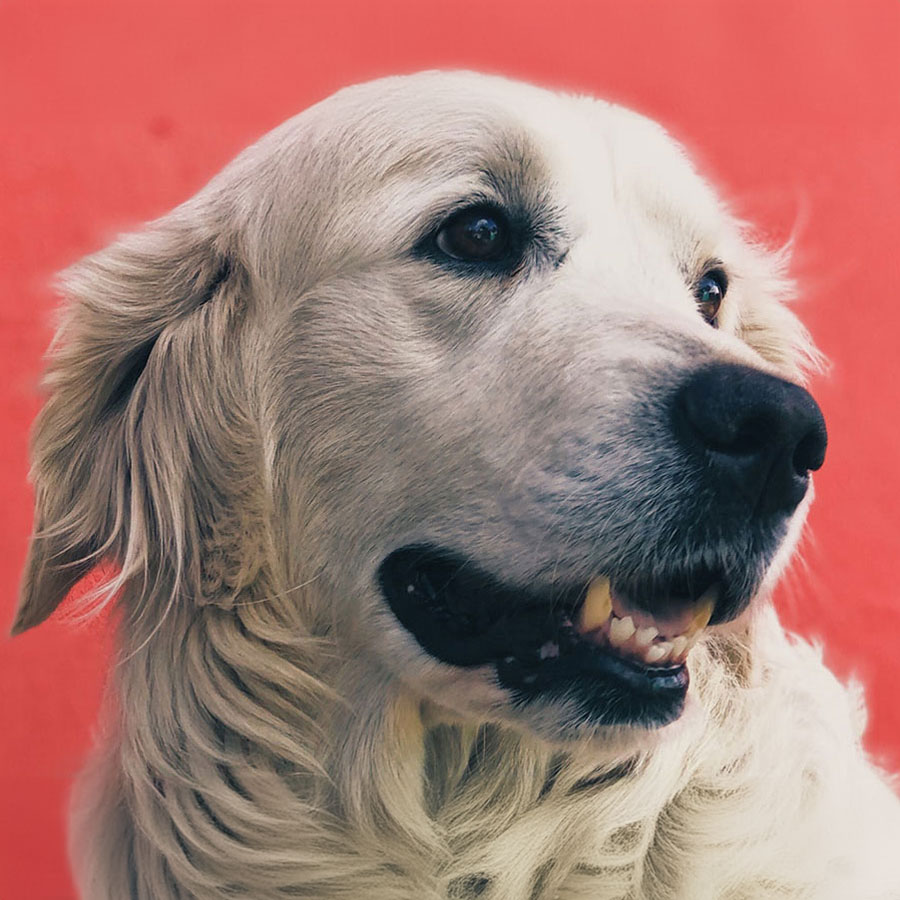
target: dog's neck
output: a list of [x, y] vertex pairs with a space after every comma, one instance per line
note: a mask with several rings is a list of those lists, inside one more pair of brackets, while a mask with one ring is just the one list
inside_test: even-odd
[[[563, 750], [497, 725], [465, 725], [441, 721], [441, 714], [370, 661], [356, 655], [343, 657], [336, 642], [309, 632], [300, 603], [271, 602], [271, 585], [226, 605], [171, 607], [164, 625], [141, 637], [137, 631], [124, 639], [117, 681], [118, 724], [105, 758], [107, 807], [95, 825], [100, 852], [130, 860], [130, 892], [139, 897], [169, 897], [173, 886], [201, 897], [239, 888], [260, 899], [302, 885], [306, 896], [346, 898], [349, 883], [380, 887], [371, 899], [478, 894], [478, 884], [503, 883], [503, 898], [535, 897], [537, 878], [548, 888], [581, 872], [606, 870], [609, 885], [647, 864], [663, 811], [696, 774], [691, 752], [709, 726], [701, 715], [655, 744], [654, 752], [605, 753], [595, 744]], [[700, 678], [722, 677], [722, 667], [701, 649]]]

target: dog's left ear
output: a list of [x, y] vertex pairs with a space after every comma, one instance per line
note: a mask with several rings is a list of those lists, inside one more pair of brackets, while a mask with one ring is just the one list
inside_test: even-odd
[[234, 416], [217, 378], [233, 344], [248, 291], [246, 270], [223, 229], [188, 205], [76, 265], [62, 277], [65, 300], [61, 324], [50, 348], [45, 383], [47, 399], [32, 432], [32, 478], [35, 489], [35, 522], [12, 633], [22, 632], [47, 618], [75, 583], [101, 561], [110, 561], [121, 570], [118, 586], [130, 579], [180, 583], [193, 576], [199, 583], [198, 561], [205, 511], [197, 507], [197, 495], [206, 489], [201, 472], [215, 453], [215, 429], [205, 427], [212, 418], [223, 429], [223, 416]]

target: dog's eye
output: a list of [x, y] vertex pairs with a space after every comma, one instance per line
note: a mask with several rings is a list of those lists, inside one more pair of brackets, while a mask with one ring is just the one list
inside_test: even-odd
[[694, 292], [700, 312], [708, 323], [715, 326], [720, 306], [727, 290], [728, 283], [726, 273], [720, 269], [714, 269], [703, 275], [696, 284]]
[[455, 259], [470, 262], [491, 262], [501, 260], [506, 254], [510, 244], [510, 229], [506, 218], [500, 210], [494, 207], [481, 205], [462, 210], [454, 214], [442, 225], [435, 238], [435, 244], [442, 253]]

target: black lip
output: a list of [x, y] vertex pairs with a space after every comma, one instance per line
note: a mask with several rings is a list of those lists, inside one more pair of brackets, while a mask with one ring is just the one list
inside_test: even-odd
[[575, 702], [581, 716], [594, 723], [607, 725], [638, 724], [647, 727], [659, 727], [677, 719], [683, 708], [689, 684], [689, 671], [686, 665], [655, 667], [617, 655], [580, 639], [571, 651], [555, 659], [544, 661], [538, 668], [515, 659], [501, 661], [497, 667], [499, 683], [511, 689], [519, 702], [526, 704], [539, 700], [557, 700]]
[[[676, 719], [683, 706], [690, 677], [686, 665], [653, 666], [618, 655], [579, 636], [571, 624], [586, 594], [586, 585], [553, 585], [540, 590], [510, 585], [453, 551], [429, 545], [413, 545], [397, 549], [384, 560], [378, 570], [378, 583], [395, 616], [429, 654], [444, 662], [463, 667], [494, 665], [499, 683], [511, 690], [517, 703], [530, 704], [538, 700], [564, 699], [577, 703], [582, 718], [606, 724], [638, 723], [654, 727]], [[695, 579], [693, 575], [672, 580], [672, 589]], [[696, 577], [706, 579], [707, 572]]]
[[452, 551], [427, 545], [412, 545], [393, 552], [381, 564], [378, 574], [380, 587], [394, 614], [427, 652], [445, 662], [459, 666], [475, 666], [493, 662], [506, 656], [531, 654], [554, 633], [564, 619], [571, 616], [584, 599], [585, 585], [563, 587], [540, 594], [525, 588], [510, 586]]

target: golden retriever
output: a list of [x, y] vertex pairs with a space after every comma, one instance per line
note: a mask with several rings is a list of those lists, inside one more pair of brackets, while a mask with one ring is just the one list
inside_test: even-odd
[[40, 623], [82, 575], [103, 560], [116, 568], [94, 600], [118, 599], [120, 647], [98, 749], [76, 792], [72, 856], [84, 897], [406, 900], [776, 900], [887, 900], [900, 897], [900, 802], [860, 748], [861, 708], [808, 646], [784, 634], [768, 599], [799, 538], [827, 441], [820, 409], [800, 383], [816, 352], [786, 302], [791, 289], [779, 257], [754, 244], [660, 126], [619, 106], [480, 75], [427, 73], [348, 88], [266, 135], [176, 211], [75, 266], [63, 280], [68, 303], [48, 360], [47, 399], [33, 435], [36, 523], [15, 630]]

